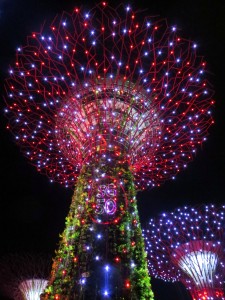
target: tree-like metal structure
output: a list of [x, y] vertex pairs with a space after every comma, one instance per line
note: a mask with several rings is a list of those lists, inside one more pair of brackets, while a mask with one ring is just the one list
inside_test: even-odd
[[11, 254], [1, 258], [0, 263], [0, 289], [6, 296], [16, 300], [36, 300], [40, 299], [40, 296], [44, 291], [47, 286], [51, 269], [51, 259], [43, 255], [27, 254]]
[[48, 282], [47, 280], [43, 279], [27, 279], [29, 280], [22, 281], [19, 286], [19, 289], [22, 295], [24, 300], [39, 300], [41, 295], [44, 291], [47, 286]]
[[204, 205], [193, 207], [185, 207], [170, 213], [164, 213], [158, 219], [150, 220], [147, 230], [143, 230], [146, 242], [146, 248], [148, 255], [148, 262], [150, 274], [155, 277], [168, 281], [181, 281], [191, 293], [193, 300], [217, 300], [225, 299], [223, 288], [225, 273], [224, 233], [225, 225], [225, 206]]
[[114, 10], [103, 1], [90, 10], [76, 8], [70, 13], [65, 12], [60, 16], [56, 17], [49, 27], [45, 26], [39, 33], [34, 33], [28, 37], [26, 46], [18, 48], [15, 65], [10, 69], [10, 76], [7, 80], [7, 107], [6, 112], [10, 120], [8, 127], [13, 131], [25, 154], [40, 171], [46, 173], [50, 178], [70, 187], [76, 186], [70, 210], [53, 267], [52, 276], [44, 298], [50, 299], [99, 299], [106, 297], [113, 299], [152, 299], [144, 248], [136, 205], [136, 191], [157, 186], [170, 178], [174, 179], [177, 173], [181, 171], [194, 156], [197, 148], [206, 138], [209, 126], [213, 123], [210, 108], [213, 103], [211, 89], [205, 77], [205, 61], [196, 52], [196, 44], [181, 37], [174, 26], [169, 27], [166, 21], [144, 15], [122, 5]]

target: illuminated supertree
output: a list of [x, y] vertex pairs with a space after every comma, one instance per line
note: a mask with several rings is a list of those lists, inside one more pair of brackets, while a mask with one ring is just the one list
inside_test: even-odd
[[224, 239], [225, 227], [225, 206], [205, 205], [193, 207], [186, 207], [178, 209], [171, 213], [163, 213], [158, 220], [150, 220], [147, 230], [143, 231], [146, 242], [146, 248], [148, 256], [148, 262], [150, 274], [155, 277], [168, 281], [181, 281], [190, 292], [194, 300], [204, 300], [225, 299], [223, 291], [223, 286], [225, 274], [225, 256], [224, 251], [225, 243]]
[[147, 267], [146, 257], [136, 204], [136, 191], [158, 186], [167, 179], [172, 178], [185, 167], [195, 154], [197, 147], [201, 145], [212, 122], [210, 107], [213, 103], [212, 93], [205, 77], [205, 62], [196, 52], [196, 44], [181, 37], [174, 26], [169, 27], [166, 21], [134, 12], [130, 6], [120, 6], [116, 9], [109, 7], [105, 1], [90, 10], [76, 8], [70, 13], [65, 12], [38, 33], [34, 33], [27, 38], [27, 44], [18, 48], [15, 65], [10, 68], [10, 76], [7, 81], [7, 107], [6, 112], [10, 121], [8, 126], [15, 134], [15, 138], [26, 155], [39, 171], [46, 173], [51, 179], [70, 187], [76, 186], [65, 228], [53, 266], [50, 283], [42, 299], [147, 299], [153, 299]]
[[2, 257], [0, 261], [0, 288], [5, 295], [16, 300], [36, 300], [40, 299], [40, 296], [47, 286], [51, 268], [51, 258], [46, 258], [42, 255], [33, 255], [29, 254], [23, 255], [16, 254], [12, 254], [7, 256]]

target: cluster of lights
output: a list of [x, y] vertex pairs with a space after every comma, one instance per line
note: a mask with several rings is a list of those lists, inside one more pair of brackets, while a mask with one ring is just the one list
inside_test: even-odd
[[97, 192], [96, 199], [96, 214], [98, 214], [103, 215], [101, 214], [111, 215], [115, 214], [117, 208], [116, 203], [116, 193], [116, 186], [112, 183], [111, 183], [107, 185], [100, 185]]
[[[103, 224], [117, 223], [123, 214], [127, 206], [127, 202], [126, 193], [124, 192], [123, 181], [117, 179], [119, 178], [114, 178], [110, 176], [101, 176], [98, 180], [98, 174], [96, 178], [93, 174], [93, 178], [89, 180], [88, 188], [86, 188], [88, 196], [86, 200], [90, 209], [89, 213], [92, 220], [93, 221], [98, 223]], [[102, 235], [97, 235], [97, 239], [101, 239]], [[120, 200], [118, 198], [120, 194]]]
[[156, 220], [151, 219], [147, 230], [143, 231], [146, 243], [146, 248], [148, 256], [149, 271], [152, 276], [168, 281], [181, 281], [191, 293], [194, 300], [217, 300], [225, 299], [223, 292], [223, 282], [225, 271], [224, 239], [225, 217], [225, 206], [205, 205], [195, 207], [185, 207], [182, 209], [177, 209], [175, 212], [162, 214], [160, 218]]
[[121, 9], [114, 10], [104, 2], [97, 5], [87, 13], [81, 9], [75, 9], [71, 14], [65, 13], [54, 21], [49, 28], [45, 27], [41, 33], [33, 33], [24, 47], [18, 47], [15, 64], [10, 68], [6, 85], [7, 93], [7, 107], [5, 111], [10, 121], [8, 128], [14, 132], [16, 140], [37, 169], [47, 174], [51, 181], [55, 180], [67, 186], [73, 186], [82, 166], [87, 163], [94, 152], [121, 151], [125, 152], [136, 180], [136, 186], [140, 189], [157, 186], [169, 178], [174, 179], [177, 173], [181, 171], [193, 157], [197, 149], [205, 139], [209, 127], [213, 122], [210, 108], [213, 104], [212, 92], [205, 77], [205, 61], [196, 54], [196, 44], [181, 38], [175, 26], [168, 27], [166, 21], [150, 17], [144, 19], [129, 6], [124, 7], [124, 15], [121, 19]]
[[[109, 295], [110, 297], [109, 283], [110, 272], [112, 272], [109, 265], [107, 263], [103, 268], [104, 278], [104, 282], [105, 288], [103, 290], [103, 296], [107, 298]], [[81, 278], [80, 280], [80, 284], [83, 286], [87, 284], [87, 280], [90, 274], [88, 273], [84, 273]], [[126, 280], [124, 285], [126, 289], [130, 289], [131, 287], [130, 281], [128, 280]], [[100, 257], [96, 256], [96, 260], [99, 260], [99, 258]]]

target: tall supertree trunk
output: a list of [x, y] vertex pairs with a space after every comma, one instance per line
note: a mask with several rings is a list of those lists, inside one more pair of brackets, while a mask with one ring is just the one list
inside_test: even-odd
[[120, 152], [99, 152], [83, 167], [77, 183], [69, 213], [66, 219], [66, 227], [61, 237], [61, 241], [54, 262], [50, 283], [42, 299], [138, 299], [153, 299], [147, 267], [145, 251], [137, 209], [136, 193], [128, 162]]

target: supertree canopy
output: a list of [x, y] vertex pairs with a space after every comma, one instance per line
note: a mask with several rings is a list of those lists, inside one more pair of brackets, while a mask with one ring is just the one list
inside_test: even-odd
[[146, 242], [146, 248], [148, 255], [148, 262], [150, 274], [155, 277], [168, 281], [181, 281], [190, 292], [194, 300], [204, 300], [225, 299], [223, 291], [223, 286], [225, 274], [225, 257], [224, 248], [225, 244], [224, 240], [225, 226], [225, 206], [204, 205], [193, 207], [186, 207], [178, 209], [171, 213], [164, 213], [158, 219], [150, 220], [147, 230], [143, 230]]
[[90, 299], [94, 294], [97, 300], [106, 297], [113, 299], [140, 299], [152, 299], [144, 248], [136, 205], [136, 190], [158, 186], [168, 178], [174, 179], [176, 174], [183, 169], [195, 154], [197, 148], [205, 139], [209, 126], [213, 123], [210, 108], [213, 103], [211, 89], [205, 77], [205, 61], [196, 52], [196, 44], [181, 37], [175, 26], [168, 26], [166, 20], [162, 20], [135, 12], [130, 7], [121, 5], [116, 9], [109, 7], [105, 1], [88, 10], [76, 8], [70, 13], [65, 12], [54, 19], [52, 23], [43, 27], [41, 31], [28, 37], [26, 45], [18, 48], [15, 64], [10, 69], [10, 76], [7, 80], [7, 107], [6, 112], [10, 121], [8, 127], [15, 133], [15, 137], [25, 154], [40, 171], [46, 173], [50, 178], [67, 186], [76, 187], [66, 225], [54, 263], [50, 284], [43, 299]]

